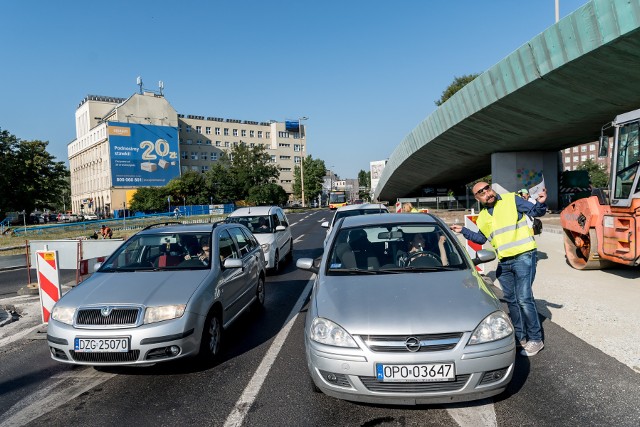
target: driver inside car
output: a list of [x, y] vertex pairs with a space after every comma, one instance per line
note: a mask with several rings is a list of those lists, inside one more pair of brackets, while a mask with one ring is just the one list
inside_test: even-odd
[[[438, 261], [440, 261], [442, 266], [447, 266], [449, 264], [445, 247], [446, 237], [438, 232], [437, 243], [435, 244], [428, 244], [422, 233], [416, 233], [409, 244], [408, 251], [407, 253], [401, 253], [397, 263], [401, 266], [408, 266], [415, 260], [420, 257], [427, 257], [436, 258], [432, 255], [439, 255]], [[434, 241], [436, 236], [433, 232], [429, 234], [434, 234], [434, 239], [429, 239]]]

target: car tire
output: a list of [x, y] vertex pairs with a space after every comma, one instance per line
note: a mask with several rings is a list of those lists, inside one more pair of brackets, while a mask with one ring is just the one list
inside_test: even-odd
[[207, 317], [203, 329], [201, 339], [199, 356], [203, 361], [212, 362], [216, 362], [220, 354], [222, 339], [222, 333], [223, 333], [221, 317], [217, 309], [213, 309]]
[[261, 275], [258, 280], [258, 284], [256, 292], [256, 299], [253, 303], [251, 308], [254, 312], [258, 313], [264, 310], [265, 296], [265, 280]]

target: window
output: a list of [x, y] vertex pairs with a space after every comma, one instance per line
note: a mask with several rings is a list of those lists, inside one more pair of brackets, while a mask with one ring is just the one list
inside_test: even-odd
[[566, 156], [564, 160], [565, 162], [566, 163], [570, 163], [571, 159], [572, 158], [568, 156], [567, 157]]
[[205, 141], [206, 145], [210, 145], [208, 146], [212, 145], [212, 144], [211, 140], [207, 140]]
[[261, 138], [263, 137], [263, 133], [262, 131], [258, 131], [258, 136], [256, 137]]
[[196, 126], [196, 132], [199, 134], [203, 133], [201, 131], [201, 126]]
[[586, 152], [587, 150], [587, 146], [583, 145], [580, 147], [580, 151], [582, 152]]
[[587, 155], [581, 155], [581, 161], [583, 161], [583, 162], [587, 160]]
[[280, 158], [280, 160], [290, 160], [291, 158], [291, 156], [286, 156], [282, 155], [278, 158]]
[[270, 132], [265, 132], [265, 138], [268, 138], [266, 139], [270, 138]]
[[206, 127], [205, 129], [205, 133], [208, 135], [211, 134], [211, 127]]
[[207, 160], [208, 158], [208, 153], [206, 152], [202, 152], [201, 155], [201, 159], [203, 160]]
[[181, 151], [181, 159], [186, 160], [187, 158], [187, 152], [185, 151]]
[[254, 148], [255, 144], [254, 143], [250, 143], [250, 148]]
[[196, 152], [191, 152], [191, 160], [198, 160], [198, 153]]
[[216, 147], [221, 147], [222, 143], [222, 141], [216, 141], [215, 144]]
[[190, 133], [191, 131], [191, 125], [187, 125], [186, 130], [187, 133]]
[[221, 133], [221, 129], [220, 127], [216, 127], [215, 130], [215, 135], [220, 135]]
[[224, 128], [224, 134], [225, 136], [229, 136], [229, 130], [228, 128]]
[[209, 167], [208, 165], [205, 165], [201, 167], [201, 172], [204, 173], [208, 171]]
[[241, 130], [241, 135], [242, 137], [246, 137], [247, 133], [246, 130], [242, 129], [244, 130]]
[[180, 123], [178, 127], [179, 127], [179, 132], [182, 132], [182, 123]]
[[577, 147], [573, 147], [572, 150], [574, 153], [578, 152], [578, 147], [576, 146]]
[[596, 147], [595, 144], [590, 144], [589, 147], [589, 151], [595, 151]]
[[231, 144], [227, 141], [224, 142], [224, 147], [227, 147], [227, 149], [230, 145]]
[[191, 166], [191, 170], [197, 172], [199, 169], [200, 168], [196, 165], [192, 165], [194, 166]]
[[222, 232], [221, 231], [218, 244], [219, 252], [219, 259], [222, 265], [227, 258], [239, 258], [238, 254], [236, 250], [235, 245], [228, 232], [226, 230]]
[[294, 163], [296, 164], [300, 164], [301, 160], [301, 157], [299, 156], [294, 156]]
[[249, 132], [249, 136], [253, 138], [255, 136], [255, 132], [256, 131], [252, 130]]
[[236, 136], [237, 138], [238, 134], [238, 129], [233, 129], [233, 136]]
[[563, 151], [566, 153], [570, 153], [571, 149], [569, 148], [567, 148]]
[[248, 241], [245, 235], [239, 227], [235, 227], [228, 230], [232, 236], [233, 240], [235, 240], [238, 246], [241, 256], [243, 257], [251, 252], [252, 246]]
[[217, 152], [213, 152], [212, 154], [211, 152], [211, 159], [212, 161], [216, 161], [218, 157], [218, 153]]
[[189, 138], [186, 142], [187, 145], [191, 145], [192, 144], [192, 140], [190, 139]]
[[202, 145], [202, 140], [198, 139], [197, 141], [197, 145]]
[[589, 159], [594, 160], [595, 160], [595, 154], [591, 153], [593, 154], [589, 154]]
[[574, 156], [573, 158], [573, 162], [577, 162], [579, 161], [579, 157], [578, 156]]
[[274, 163], [276, 162], [276, 157], [277, 156], [273, 155], [271, 157], [271, 162]]
[[278, 137], [283, 138], [289, 138], [289, 132], [283, 131], [279, 131], [278, 133]]

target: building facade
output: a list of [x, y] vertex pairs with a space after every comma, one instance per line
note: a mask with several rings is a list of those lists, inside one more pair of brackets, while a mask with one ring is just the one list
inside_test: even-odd
[[306, 149], [306, 127], [299, 122], [262, 122], [178, 114], [162, 95], [154, 92], [143, 92], [127, 98], [118, 98], [89, 95], [82, 100], [76, 110], [76, 138], [67, 146], [71, 179], [71, 210], [75, 213], [95, 213], [109, 217], [114, 210], [126, 208], [137, 188], [147, 186], [164, 186], [170, 180], [189, 170], [205, 172], [227, 151], [238, 144], [262, 145], [280, 170], [279, 183], [291, 197], [295, 164], [300, 164]]
[[599, 165], [609, 174], [610, 168], [613, 142], [609, 142], [609, 151], [606, 157], [598, 157], [598, 142], [590, 142], [592, 143], [581, 144], [565, 149], [560, 152], [562, 160], [562, 171], [570, 171], [577, 170], [581, 163], [590, 160]]

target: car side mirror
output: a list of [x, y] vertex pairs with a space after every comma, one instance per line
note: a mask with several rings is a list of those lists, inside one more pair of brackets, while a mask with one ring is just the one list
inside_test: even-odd
[[275, 231], [282, 231], [286, 230], [286, 227], [282, 225], [278, 225], [277, 227], [276, 225]]
[[102, 264], [101, 262], [98, 262], [94, 264], [93, 269], [94, 272], [98, 271]]
[[495, 252], [488, 250], [482, 249], [477, 252], [476, 251], [476, 256], [473, 260], [473, 264], [476, 265], [482, 264], [493, 260], [497, 257], [496, 256]]
[[608, 136], [602, 135], [601, 135], [599, 139], [599, 142], [598, 157], [602, 158], [608, 156], [608, 150], [609, 140]]
[[317, 274], [319, 270], [314, 264], [314, 260], [311, 258], [301, 258], [297, 260], [296, 265], [297, 268], [305, 270], [310, 271]]
[[226, 258], [223, 264], [224, 269], [225, 268], [241, 268], [243, 267], [243, 263], [241, 259], [235, 258]]

